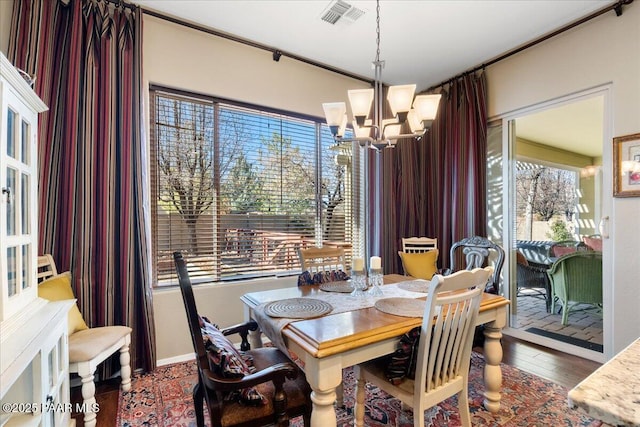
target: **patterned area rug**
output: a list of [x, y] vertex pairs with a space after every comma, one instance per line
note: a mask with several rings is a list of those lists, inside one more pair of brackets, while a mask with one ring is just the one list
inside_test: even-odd
[[[503, 379], [501, 409], [498, 414], [491, 414], [482, 407], [483, 395], [482, 368], [485, 362], [481, 355], [473, 353], [469, 381], [469, 399], [473, 426], [607, 426], [586, 416], [576, 409], [569, 409], [567, 403], [567, 389], [507, 365], [502, 365]], [[153, 426], [172, 427], [191, 427], [196, 425], [191, 393], [196, 380], [195, 362], [185, 362], [157, 368], [153, 373], [134, 376], [131, 391], [120, 393], [117, 426], [126, 427]], [[400, 402], [374, 387], [367, 385], [365, 425], [372, 427], [384, 426], [403, 427], [413, 427], [413, 415], [410, 409], [402, 410]], [[425, 412], [425, 424], [433, 426], [461, 426], [455, 397], [447, 400]], [[353, 426], [353, 415], [355, 378], [351, 369], [344, 369], [344, 389], [345, 409], [337, 409], [338, 427]], [[303, 427], [302, 418], [292, 420], [291, 426]]]

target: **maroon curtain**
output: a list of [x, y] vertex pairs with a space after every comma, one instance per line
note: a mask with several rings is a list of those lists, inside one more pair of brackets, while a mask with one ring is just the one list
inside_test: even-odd
[[[39, 251], [53, 254], [59, 271], [71, 270], [73, 288], [85, 321], [92, 327], [108, 325], [127, 325], [133, 328], [131, 352], [132, 368], [150, 370], [155, 366], [155, 339], [149, 271], [148, 224], [144, 214], [143, 196], [146, 149], [142, 135], [142, 49], [142, 17], [140, 9], [87, 0], [56, 1], [52, 0], [15, 0], [8, 58], [18, 67], [36, 76], [35, 90], [50, 109], [39, 117], [39, 186], [40, 190]], [[107, 364], [102, 373], [109, 374], [113, 369]]]
[[467, 236], [486, 235], [486, 140], [487, 131], [486, 80], [483, 72], [478, 75], [468, 74], [447, 84], [443, 89], [437, 116], [430, 131], [420, 140], [401, 140], [394, 150], [386, 150], [383, 154], [383, 224], [383, 259], [385, 272], [401, 272], [401, 265], [397, 252], [401, 247], [401, 238], [415, 236], [434, 237], [438, 239], [439, 256], [438, 264], [441, 269], [450, 266], [449, 249], [453, 243]]

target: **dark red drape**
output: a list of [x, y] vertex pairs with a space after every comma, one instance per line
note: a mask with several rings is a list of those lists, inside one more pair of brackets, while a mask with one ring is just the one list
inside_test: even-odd
[[483, 73], [478, 75], [468, 74], [447, 84], [443, 90], [437, 116], [430, 131], [420, 140], [400, 140], [395, 149], [383, 151], [383, 204], [383, 259], [385, 272], [401, 272], [401, 264], [397, 252], [401, 247], [401, 238], [416, 236], [437, 237], [440, 254], [438, 262], [440, 268], [446, 268], [450, 265], [449, 252], [452, 243], [473, 235], [486, 235], [486, 143], [487, 129], [486, 80]]
[[[71, 270], [74, 290], [85, 321], [92, 327], [118, 324], [132, 327], [131, 363], [133, 368], [152, 369], [155, 364], [155, 339], [149, 271], [148, 221], [144, 214], [144, 177], [146, 149], [142, 135], [142, 16], [139, 8], [131, 9], [101, 1], [75, 0], [64, 2], [52, 0], [15, 0], [8, 58], [18, 67], [36, 76], [35, 90], [50, 109], [40, 116], [39, 129], [39, 217], [40, 253], [52, 253], [60, 271]], [[103, 373], [109, 374], [112, 369], [107, 365]]]

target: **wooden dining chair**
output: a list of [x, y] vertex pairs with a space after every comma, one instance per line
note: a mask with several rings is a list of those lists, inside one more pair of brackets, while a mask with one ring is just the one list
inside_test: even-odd
[[299, 250], [299, 255], [301, 263], [302, 271], [308, 271], [312, 274], [319, 272], [335, 271], [340, 270], [347, 272], [348, 265], [347, 265], [343, 248], [326, 246], [324, 247], [313, 247]]
[[391, 383], [387, 377], [388, 358], [379, 359], [356, 366], [357, 383], [356, 387], [355, 426], [364, 427], [365, 381], [372, 384], [413, 408], [414, 427], [424, 427], [424, 411], [442, 401], [454, 395], [458, 394], [458, 405], [462, 426], [471, 426], [471, 420], [468, 404], [468, 378], [473, 335], [483, 291], [493, 271], [492, 266], [468, 271], [464, 270], [447, 276], [437, 275], [431, 280], [423, 317], [415, 363], [415, 378], [406, 378], [398, 384]]
[[405, 253], [420, 253], [432, 250], [437, 248], [437, 238], [421, 237], [409, 237], [407, 238], [402, 238], [402, 251]]
[[[98, 366], [114, 354], [119, 353], [121, 384], [122, 390], [127, 391], [131, 389], [130, 345], [132, 329], [126, 326], [115, 325], [89, 328], [84, 321], [77, 305], [70, 310], [70, 327], [68, 339], [69, 345], [69, 372], [76, 374], [81, 378], [82, 385], [81, 389], [84, 411], [83, 417], [84, 427], [95, 427], [97, 422], [97, 415], [95, 393], [94, 374]], [[49, 253], [38, 257], [38, 268], [39, 296], [50, 300], [75, 298], [71, 286], [71, 275], [67, 272], [59, 274], [53, 258]]]
[[[180, 252], [174, 252], [174, 260], [184, 304], [198, 369], [198, 382], [193, 391], [193, 395], [197, 427], [204, 427], [203, 399], [206, 403], [212, 427], [226, 427], [235, 426], [252, 427], [275, 425], [279, 427], [288, 426], [291, 418], [303, 415], [304, 426], [309, 426], [312, 407], [310, 396], [311, 389], [303, 372], [283, 353], [275, 347], [267, 347], [251, 350], [247, 339], [249, 331], [258, 329], [256, 322], [249, 322], [220, 330], [198, 314], [195, 298], [185, 261]], [[252, 395], [261, 395], [263, 404], [249, 406], [228, 397], [251, 390]], [[225, 338], [231, 334], [239, 334], [242, 340], [241, 349], [244, 355], [237, 352], [232, 343]], [[243, 366], [246, 360], [252, 360], [253, 368]], [[211, 344], [205, 345], [205, 336]]]

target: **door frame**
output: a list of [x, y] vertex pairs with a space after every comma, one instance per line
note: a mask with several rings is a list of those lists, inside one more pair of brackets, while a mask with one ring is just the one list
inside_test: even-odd
[[510, 308], [507, 328], [503, 329], [504, 334], [602, 363], [611, 358], [613, 354], [613, 317], [612, 312], [613, 290], [612, 284], [613, 270], [613, 254], [609, 220], [613, 211], [612, 170], [612, 132], [612, 84], [609, 83], [528, 106], [496, 117], [502, 121], [502, 177], [504, 186], [502, 205], [504, 222], [502, 233], [503, 247], [507, 248], [503, 278], [505, 297], [510, 298], [510, 282], [516, 278], [515, 261], [511, 255], [511, 242], [515, 242], [513, 226], [515, 210], [510, 208], [514, 202], [515, 186], [515, 142], [513, 120], [519, 117], [598, 96], [603, 96], [602, 180], [601, 220], [598, 228], [603, 237], [603, 283], [608, 285], [603, 286], [603, 353], [586, 349], [509, 327], [512, 320]]

